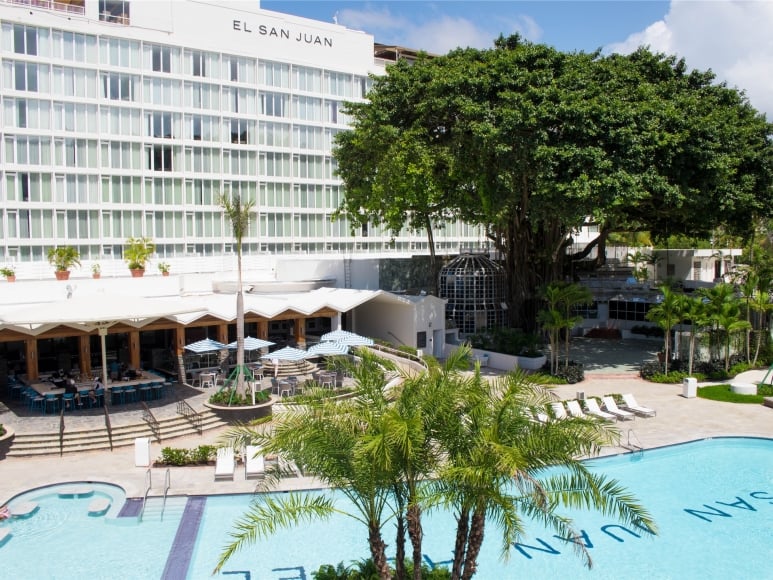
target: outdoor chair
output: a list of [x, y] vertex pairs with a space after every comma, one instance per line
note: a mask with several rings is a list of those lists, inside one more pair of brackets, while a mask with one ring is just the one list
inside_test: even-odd
[[76, 406], [75, 397], [75, 393], [66, 393], [62, 395], [62, 403], [66, 411], [67, 410], [75, 410], [75, 404]]
[[124, 401], [127, 403], [134, 402], [138, 402], [138, 392], [136, 388], [132, 386], [124, 387], [123, 392]]
[[90, 395], [91, 389], [79, 389], [78, 393], [79, 395], [79, 406], [84, 407], [88, 404], [89, 408], [93, 408], [93, 400]]
[[49, 409], [54, 413], [59, 411], [60, 401], [56, 394], [46, 394], [45, 399], [44, 412], [48, 413]]
[[120, 386], [115, 386], [110, 389], [111, 399], [111, 404], [122, 404], [125, 402], [124, 393], [124, 387]]

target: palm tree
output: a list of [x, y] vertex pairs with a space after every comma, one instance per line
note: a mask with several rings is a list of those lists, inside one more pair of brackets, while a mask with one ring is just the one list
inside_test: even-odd
[[708, 319], [706, 313], [706, 308], [703, 301], [700, 297], [689, 297], [683, 294], [681, 309], [685, 318], [690, 324], [689, 352], [688, 367], [688, 375], [692, 375], [693, 370], [695, 347], [696, 340], [699, 330], [708, 324]]
[[721, 283], [707, 289], [703, 288], [698, 291], [699, 295], [703, 298], [706, 306], [706, 314], [709, 320], [710, 327], [709, 336], [709, 349], [712, 359], [719, 359], [721, 348], [724, 342], [723, 335], [723, 330], [717, 319], [722, 309], [724, 304], [733, 302], [736, 300], [734, 287], [730, 284], [725, 283]]
[[237, 346], [236, 377], [236, 393], [243, 397], [245, 391], [244, 338], [244, 303], [242, 277], [242, 249], [243, 237], [248, 234], [251, 218], [251, 210], [255, 204], [254, 200], [243, 201], [239, 193], [232, 193], [230, 197], [224, 194], [220, 196], [219, 202], [231, 224], [233, 235], [236, 243], [238, 282], [237, 289], [237, 313], [236, 330]]
[[647, 313], [646, 318], [657, 323], [664, 331], [665, 337], [664, 345], [665, 361], [665, 374], [668, 374], [668, 365], [671, 349], [671, 331], [673, 327], [680, 323], [683, 318], [682, 304], [679, 295], [672, 290], [669, 286], [664, 284], [659, 288], [663, 296], [663, 300], [651, 308]]
[[770, 298], [771, 287], [773, 282], [768, 276], [758, 276], [758, 281], [751, 300], [748, 305], [756, 315], [758, 322], [758, 326], [756, 331], [755, 352], [752, 362], [753, 366], [757, 364], [760, 349], [768, 324], [768, 314], [773, 308]]
[[543, 330], [547, 331], [551, 348], [551, 373], [556, 373], [559, 363], [559, 345], [561, 332], [564, 331], [565, 349], [565, 364], [568, 368], [570, 358], [569, 353], [570, 349], [571, 329], [583, 318], [572, 313], [574, 307], [581, 304], [588, 304], [592, 302], [592, 294], [588, 289], [578, 284], [568, 284], [560, 282], [554, 282], [543, 289], [542, 296], [548, 307], [538, 313], [538, 321]]
[[741, 319], [741, 310], [738, 302], [727, 302], [722, 304], [720, 310], [714, 315], [714, 319], [718, 325], [724, 332], [724, 350], [725, 373], [729, 371], [731, 341], [734, 334], [748, 330], [751, 326], [749, 322]]
[[[618, 433], [614, 428], [592, 419], [571, 419], [543, 424], [534, 423], [529, 412], [531, 408], [546, 405], [552, 398], [550, 392], [523, 371], [517, 371], [495, 382], [488, 382], [479, 374], [449, 382], [448, 411], [439, 433], [439, 444], [447, 461], [438, 470], [436, 493], [456, 512], [457, 526], [451, 578], [467, 580], [474, 575], [487, 521], [493, 521], [502, 532], [502, 553], [505, 557], [523, 532], [523, 518], [538, 519], [564, 537], [576, 537], [570, 520], [556, 513], [560, 506], [593, 508], [629, 524], [641, 526], [654, 532], [654, 524], [648, 513], [615, 482], [590, 472], [577, 458], [594, 454], [604, 445], [617, 440]], [[566, 469], [562, 474], [546, 475], [546, 467], [560, 465]], [[578, 546], [589, 566], [590, 560], [587, 549]]]

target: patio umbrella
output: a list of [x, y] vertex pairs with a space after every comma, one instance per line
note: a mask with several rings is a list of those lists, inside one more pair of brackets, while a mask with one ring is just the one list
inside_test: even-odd
[[329, 356], [346, 355], [349, 351], [349, 345], [339, 342], [326, 341], [314, 345], [308, 348], [306, 358], [310, 358], [318, 356]]
[[[244, 340], [244, 347], [245, 351], [252, 351], [271, 346], [276, 343], [269, 341], [248, 336]], [[233, 350], [237, 349], [237, 340], [228, 344], [227, 347], [229, 350]]]
[[212, 339], [206, 338], [185, 346], [185, 349], [197, 354], [219, 351], [228, 348], [225, 344]]
[[261, 358], [266, 360], [289, 361], [295, 361], [304, 360], [308, 354], [307, 351], [291, 347], [284, 347], [284, 348], [277, 350], [262, 356]]
[[352, 346], [372, 346], [375, 342], [371, 339], [349, 331], [341, 330], [337, 330], [325, 334], [321, 336], [321, 341], [329, 341], [338, 342]]

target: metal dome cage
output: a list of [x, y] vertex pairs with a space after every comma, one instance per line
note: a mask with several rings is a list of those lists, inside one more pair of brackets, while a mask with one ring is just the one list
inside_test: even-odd
[[461, 334], [473, 334], [486, 330], [507, 326], [507, 317], [505, 272], [502, 266], [483, 254], [462, 254], [440, 270], [439, 278], [439, 296], [448, 300], [446, 307], [446, 318], [454, 321]]

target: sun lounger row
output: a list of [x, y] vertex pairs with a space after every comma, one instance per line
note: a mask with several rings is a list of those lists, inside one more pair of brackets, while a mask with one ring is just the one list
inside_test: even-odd
[[[622, 421], [635, 419], [636, 416], [647, 417], [652, 417], [656, 415], [656, 411], [652, 409], [638, 404], [632, 394], [622, 394], [623, 404], [618, 406], [613, 396], [606, 396], [602, 397], [603, 410], [595, 398], [583, 399], [584, 409], [579, 400], [559, 401], [551, 402], [552, 418], [558, 420], [574, 417], [584, 417], [591, 416], [610, 421], [618, 420]], [[551, 418], [547, 413], [536, 411], [532, 414], [537, 422], [548, 422]]]
[[[260, 447], [247, 445], [244, 453], [245, 479], [257, 478], [261, 478], [265, 476], [265, 459]], [[227, 479], [233, 481], [236, 464], [234, 449], [229, 447], [218, 448], [215, 469], [215, 480], [221, 480]]]

